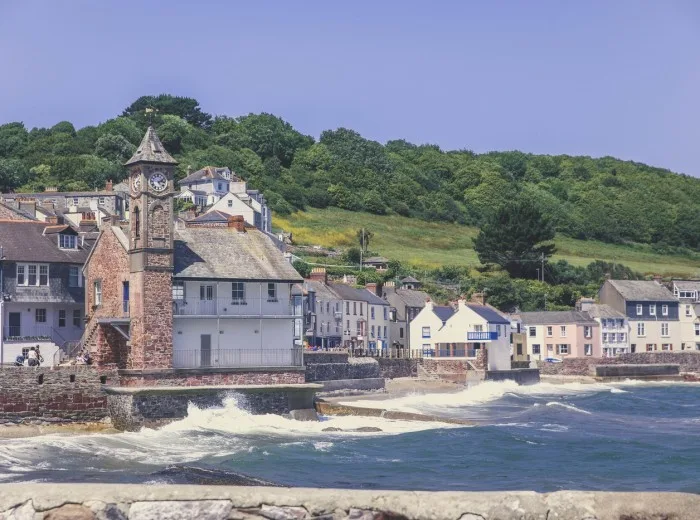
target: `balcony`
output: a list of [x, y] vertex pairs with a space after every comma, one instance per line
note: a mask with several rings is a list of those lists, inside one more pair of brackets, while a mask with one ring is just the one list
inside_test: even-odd
[[230, 298], [196, 299], [192, 298], [181, 300], [173, 300], [173, 314], [174, 318], [183, 317], [200, 317], [241, 318], [303, 318], [301, 306], [295, 306], [290, 300], [284, 301], [273, 299], [249, 299], [234, 300]]
[[4, 328], [3, 333], [3, 339], [6, 341], [51, 341], [53, 334], [53, 328], [47, 325], [45, 326], [38, 325], [30, 326], [17, 326], [11, 325]]
[[302, 366], [303, 362], [302, 347], [285, 349], [268, 349], [264, 348], [248, 349], [219, 349], [203, 350], [199, 349], [187, 350], [173, 350], [173, 368], [227, 368], [250, 367], [277, 367]]
[[498, 339], [498, 332], [490, 332], [467, 332], [467, 341], [490, 341]]

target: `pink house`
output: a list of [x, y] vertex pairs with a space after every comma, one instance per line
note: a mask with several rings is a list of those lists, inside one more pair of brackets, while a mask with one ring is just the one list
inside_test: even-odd
[[600, 342], [600, 335], [599, 324], [585, 312], [575, 311], [548, 311], [544, 312], [529, 312], [521, 313], [522, 329], [527, 338], [527, 353], [530, 360], [540, 360], [552, 357], [602, 357], [602, 352]]

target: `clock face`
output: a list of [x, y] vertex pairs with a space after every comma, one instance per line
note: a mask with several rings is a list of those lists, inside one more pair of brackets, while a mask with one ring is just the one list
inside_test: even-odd
[[159, 192], [164, 191], [167, 187], [168, 181], [166, 176], [163, 173], [157, 172], [150, 176], [149, 180], [149, 184], [154, 191]]
[[141, 180], [141, 176], [138, 174], [132, 178], [132, 188], [134, 192], [138, 192], [140, 190]]

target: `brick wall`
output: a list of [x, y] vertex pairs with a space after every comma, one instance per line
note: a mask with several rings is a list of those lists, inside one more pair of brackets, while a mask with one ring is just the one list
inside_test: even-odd
[[0, 371], [0, 423], [51, 423], [99, 421], [108, 416], [106, 395], [102, 391], [103, 384], [100, 377], [106, 377], [106, 384], [115, 384], [117, 380], [116, 370], [98, 370], [92, 367], [59, 367], [53, 368], [3, 367]]
[[131, 340], [130, 358], [127, 367], [133, 369], [152, 368], [167, 368], [172, 367], [172, 346], [173, 342], [172, 333], [172, 273], [168, 271], [149, 271], [134, 274], [131, 278], [131, 290], [132, 302], [130, 332]]
[[376, 358], [379, 365], [380, 377], [390, 379], [402, 377], [417, 377], [417, 367], [420, 362], [420, 359], [400, 359]]
[[593, 375], [592, 366], [599, 365], [624, 364], [679, 364], [681, 372], [700, 372], [700, 352], [690, 351], [686, 352], [644, 352], [623, 354], [616, 358], [566, 358], [560, 363], [537, 362], [542, 375]]

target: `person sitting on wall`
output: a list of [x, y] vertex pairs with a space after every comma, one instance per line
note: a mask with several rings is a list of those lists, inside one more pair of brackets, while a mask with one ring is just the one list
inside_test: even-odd
[[38, 366], [39, 364], [38, 355], [35, 349], [35, 347], [31, 347], [29, 351], [27, 356], [28, 362], [28, 366], [32, 367], [33, 366]]
[[40, 346], [38, 345], [36, 345], [35, 350], [37, 357], [37, 366], [40, 366], [43, 362], [44, 364], [44, 359], [40, 352]]
[[24, 366], [25, 358], [23, 354], [21, 354], [17, 356], [14, 363], [15, 366]]

